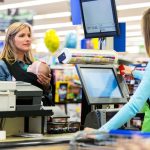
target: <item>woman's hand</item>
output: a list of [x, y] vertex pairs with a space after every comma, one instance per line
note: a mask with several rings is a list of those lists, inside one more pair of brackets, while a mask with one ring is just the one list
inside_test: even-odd
[[38, 79], [36, 80], [41, 84], [42, 84], [45, 89], [49, 89], [51, 78], [51, 74], [49, 74], [49, 77], [45, 76], [45, 75], [41, 73], [37, 75]]

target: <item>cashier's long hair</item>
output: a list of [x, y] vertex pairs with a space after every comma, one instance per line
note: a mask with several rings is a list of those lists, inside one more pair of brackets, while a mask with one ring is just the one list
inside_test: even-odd
[[[22, 30], [27, 27], [28, 27], [30, 32], [32, 32], [31, 27], [28, 23], [16, 22], [12, 24], [8, 27], [6, 34], [5, 41], [5, 43], [4, 48], [1, 54], [0, 59], [4, 59], [10, 64], [12, 64], [16, 62], [17, 60], [16, 51], [16, 47], [13, 41], [13, 40], [18, 32]], [[33, 60], [32, 53], [31, 55], [31, 50], [29, 50], [25, 55], [24, 59], [26, 63], [31, 63]]]
[[145, 44], [146, 50], [149, 57], [150, 57], [150, 8], [146, 10], [143, 16], [142, 21], [143, 32]]

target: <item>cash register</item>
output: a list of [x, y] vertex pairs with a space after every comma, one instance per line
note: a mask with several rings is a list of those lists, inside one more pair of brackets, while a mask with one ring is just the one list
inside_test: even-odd
[[18, 81], [20, 82], [10, 81], [0, 81], [0, 100], [1, 104], [0, 107], [0, 111], [6, 111], [27, 110], [40, 110], [41, 106], [41, 103], [43, 92], [41, 89], [29, 83]]
[[114, 65], [105, 65], [85, 64], [77, 64], [76, 67], [79, 76], [83, 89], [82, 103], [81, 114], [81, 126], [87, 127], [98, 128], [108, 121], [111, 117], [113, 117], [115, 113], [117, 113], [119, 109], [107, 109], [109, 108], [103, 109], [96, 109], [98, 108], [105, 105], [109, 106], [110, 105], [126, 104], [129, 96], [128, 89], [122, 77], [118, 75]]
[[40, 110], [41, 106], [42, 97], [43, 93], [43, 90], [29, 83], [18, 81], [20, 82], [16, 82], [16, 89], [15, 93], [16, 97], [16, 110]]

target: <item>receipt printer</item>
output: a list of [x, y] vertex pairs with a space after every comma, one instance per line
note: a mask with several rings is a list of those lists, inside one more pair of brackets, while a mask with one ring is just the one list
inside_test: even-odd
[[99, 128], [112, 118], [119, 110], [119, 108], [117, 109], [98, 109], [91, 112], [87, 114], [85, 121], [84, 127], [88, 127], [97, 129]]
[[0, 81], [0, 111], [15, 111], [16, 109], [16, 97], [15, 93], [16, 89], [16, 82], [8, 81]]

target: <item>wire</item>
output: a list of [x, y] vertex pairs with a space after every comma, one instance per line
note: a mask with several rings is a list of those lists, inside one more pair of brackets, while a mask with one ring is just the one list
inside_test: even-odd
[[3, 118], [1, 118], [0, 125], [0, 130], [2, 130]]
[[103, 48], [103, 44], [105, 40], [105, 37], [101, 37], [99, 40], [100, 46], [100, 50], [104, 49]]
[[0, 125], [0, 130], [3, 130], [6, 120], [6, 118], [1, 118]]

